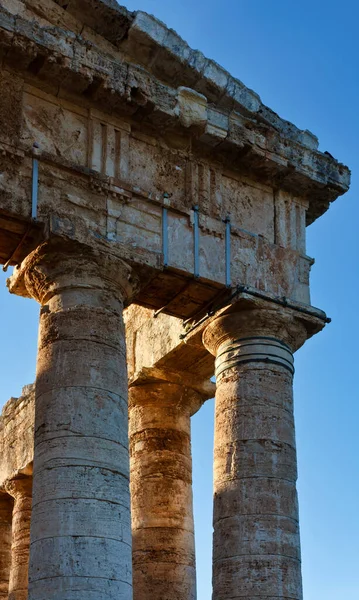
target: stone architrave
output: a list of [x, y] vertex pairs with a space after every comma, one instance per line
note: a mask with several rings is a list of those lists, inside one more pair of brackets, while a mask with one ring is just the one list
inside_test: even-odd
[[29, 600], [73, 599], [80, 600], [130, 600], [132, 596], [131, 541], [129, 480], [127, 385], [125, 335], [122, 317], [123, 303], [133, 291], [134, 283], [130, 268], [120, 260], [76, 245], [52, 242], [41, 245], [25, 260], [9, 284], [11, 292], [33, 297], [41, 304], [35, 399], [36, 406], [33, 487], [33, 503], [29, 573]]
[[27, 600], [28, 596], [28, 572], [30, 541], [31, 507], [32, 509], [32, 477], [22, 477], [10, 480], [6, 484], [6, 490], [14, 498], [14, 504], [12, 516], [12, 535], [11, 558], [11, 568], [10, 572], [8, 596], [9, 600]]
[[0, 600], [8, 600], [8, 591], [10, 571], [11, 555], [11, 550], [12, 528], [11, 524], [12, 520], [12, 506], [13, 504], [10, 497], [6, 494], [0, 491]]
[[203, 339], [206, 346], [216, 357], [216, 387], [214, 466], [214, 538], [213, 561], [213, 600], [250, 600], [259, 597], [281, 600], [287, 599], [302, 600], [301, 564], [297, 492], [296, 488], [297, 468], [293, 405], [293, 352], [307, 339], [307, 332], [303, 323], [295, 318], [291, 311], [278, 308], [274, 310], [255, 309], [238, 312], [214, 319], [204, 332]]
[[179, 384], [163, 381], [130, 386], [129, 393], [132, 532], [133, 536], [133, 580], [135, 600], [162, 600], [169, 598], [180, 600], [196, 600], [196, 580], [192, 485], [191, 433], [190, 417], [203, 405], [204, 399], [199, 392]]

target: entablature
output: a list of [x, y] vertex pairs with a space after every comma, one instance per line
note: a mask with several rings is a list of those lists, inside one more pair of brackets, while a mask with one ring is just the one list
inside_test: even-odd
[[136, 269], [142, 284], [136, 303], [184, 319], [190, 319], [236, 286], [248, 286], [263, 293], [309, 305], [309, 273], [313, 260], [306, 255], [305, 227], [326, 209], [330, 202], [349, 188], [349, 170], [327, 154], [318, 151], [316, 137], [283, 120], [263, 106], [258, 96], [201, 53], [192, 50], [171, 30], [146, 13], [130, 13], [112, 1], [74, 0], [64, 3], [51, 0], [5, 0], [0, 8], [0, 82], [3, 90], [0, 105], [0, 260], [7, 265], [19, 264], [42, 238], [58, 236], [100, 249], [124, 259]]
[[[133, 126], [131, 121], [82, 107], [26, 84], [21, 89], [8, 87], [8, 95], [22, 93], [22, 102], [13, 102], [13, 117], [20, 124], [12, 139], [6, 138], [6, 131], [0, 140], [3, 149], [0, 205], [4, 230], [9, 237], [10, 223], [16, 219], [17, 227], [12, 239], [5, 236], [6, 245], [2, 251], [2, 262], [16, 265], [27, 255], [30, 240], [37, 243], [39, 227], [45, 235], [57, 235], [90, 245], [98, 245], [132, 263], [141, 273], [143, 284], [137, 301], [154, 309], [166, 308], [166, 312], [182, 318], [189, 318], [226, 288], [243, 284], [309, 304], [309, 273], [312, 261], [305, 253], [305, 218], [308, 201], [244, 176], [210, 158], [201, 156], [177, 136], [167, 137], [150, 135]], [[34, 183], [36, 183], [36, 202], [34, 207]], [[36, 220], [29, 220], [35, 209]]]
[[74, 0], [65, 3], [46, 0], [46, 10], [35, 0], [7, 2], [1, 10], [0, 43], [5, 69], [14, 69], [34, 85], [59, 97], [76, 97], [83, 107], [97, 107], [106, 112], [122, 117], [127, 115], [133, 122], [162, 135], [175, 132], [186, 137], [192, 148], [232, 169], [273, 187], [307, 198], [309, 205], [305, 221], [309, 224], [327, 209], [330, 202], [349, 188], [350, 172], [328, 154], [319, 152], [317, 139], [310, 132], [300, 130], [263, 105], [258, 96], [214, 62], [205, 58], [200, 52], [192, 50], [178, 35], [153, 17], [141, 12], [131, 13], [114, 2], [95, 0]]

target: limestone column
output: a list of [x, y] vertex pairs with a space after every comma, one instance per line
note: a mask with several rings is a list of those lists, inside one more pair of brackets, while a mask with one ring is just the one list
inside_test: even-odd
[[12, 519], [11, 565], [8, 595], [8, 600], [27, 600], [28, 596], [28, 572], [30, 537], [31, 510], [32, 500], [32, 477], [23, 477], [10, 480], [6, 485], [7, 490], [14, 500]]
[[294, 370], [292, 352], [305, 342], [306, 330], [289, 311], [254, 309], [226, 315], [215, 320], [204, 330], [203, 343], [216, 357], [216, 385], [214, 472], [214, 507], [213, 600], [251, 600], [262, 597], [271, 600], [302, 600], [301, 565], [297, 493], [296, 488], [297, 472], [292, 383]]
[[124, 328], [122, 317], [123, 303], [132, 291], [131, 270], [126, 264], [108, 254], [102, 254], [68, 241], [42, 245], [27, 258], [9, 283], [10, 292], [32, 296], [41, 303], [35, 401], [35, 434], [30, 561], [29, 568], [29, 600], [130, 600], [132, 596], [128, 436], [127, 377]]
[[0, 491], [0, 600], [8, 600], [8, 591], [10, 571], [11, 553], [12, 525], [12, 509], [13, 505], [12, 501], [8, 495]]
[[199, 408], [204, 401], [198, 392], [174, 383], [160, 382], [138, 385], [129, 389], [132, 530], [133, 536], [133, 562], [134, 600], [196, 600], [196, 584], [192, 487], [192, 471], [190, 425], [190, 418]]

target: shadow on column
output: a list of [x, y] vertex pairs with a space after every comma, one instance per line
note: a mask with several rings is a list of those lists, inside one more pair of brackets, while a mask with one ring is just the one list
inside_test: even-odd
[[11, 556], [12, 524], [12, 520], [13, 502], [11, 497], [0, 490], [0, 600], [8, 600], [8, 592], [10, 572]]

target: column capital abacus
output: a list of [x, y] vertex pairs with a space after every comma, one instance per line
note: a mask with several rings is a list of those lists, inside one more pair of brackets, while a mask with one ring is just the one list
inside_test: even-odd
[[[143, 367], [140, 372], [135, 372], [129, 383], [129, 388], [132, 390], [138, 388], [157, 390], [156, 394], [159, 398], [163, 396], [167, 397], [169, 391], [176, 396], [179, 394], [182, 398], [180, 405], [184, 408], [187, 406], [192, 417], [201, 407], [206, 400], [214, 397], [215, 393], [215, 384], [208, 379], [204, 379], [186, 371], [176, 370], [171, 370], [167, 368], [149, 367]], [[136, 402], [140, 402], [141, 393], [137, 391], [134, 395]], [[157, 388], [148, 388], [149, 385], [157, 385]], [[169, 383], [173, 386], [171, 390], [168, 386]], [[145, 391], [143, 396], [146, 397]]]
[[174, 408], [178, 411], [189, 416], [193, 416], [200, 408], [204, 401], [203, 396], [196, 390], [190, 387], [181, 384], [163, 380], [152, 381], [150, 380], [130, 387], [129, 402], [129, 407], [142, 406], [148, 406], [153, 405], [159, 409]]
[[266, 308], [249, 308], [245, 310], [232, 311], [214, 318], [203, 332], [203, 344], [213, 355], [217, 356], [221, 349], [240, 341], [246, 341], [250, 339], [258, 339], [258, 344], [262, 342], [268, 344], [272, 342], [285, 348], [292, 353], [301, 347], [309, 336], [305, 320], [293, 310], [282, 308]]
[[32, 495], [32, 477], [27, 476], [25, 477], [20, 477], [7, 480], [4, 484], [4, 488], [9, 495], [15, 500], [18, 500], [23, 498], [27, 498], [31, 499]]
[[128, 303], [139, 287], [139, 282], [130, 265], [117, 256], [93, 249], [77, 242], [55, 238], [41, 244], [30, 254], [26, 257], [19, 267], [14, 270], [14, 274], [8, 279], [8, 287], [11, 293], [26, 297], [33, 298], [43, 305], [50, 301], [53, 297], [62, 291], [81, 290], [85, 293], [90, 289], [94, 289], [121, 297], [123, 303]]

